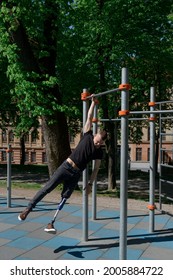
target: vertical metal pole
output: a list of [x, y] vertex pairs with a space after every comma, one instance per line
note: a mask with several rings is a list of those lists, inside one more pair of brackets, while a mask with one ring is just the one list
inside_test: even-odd
[[[162, 142], [163, 139], [161, 138], [163, 137], [162, 132], [162, 114], [159, 114], [159, 136], [160, 140], [159, 151], [159, 158], [160, 156], [159, 165], [159, 210], [162, 210], [162, 199], [161, 195], [162, 189], [162, 180], [161, 182], [162, 174], [162, 169], [163, 157]], [[161, 112], [162, 108], [162, 104], [159, 105], [159, 109]]]
[[[94, 183], [93, 181], [92, 192], [92, 219], [94, 220], [96, 219], [97, 205], [97, 179], [95, 179]], [[96, 104], [94, 108], [94, 116], [93, 114], [94, 119], [97, 120], [98, 112], [98, 105]], [[93, 134], [97, 134], [97, 130], [98, 126], [97, 121], [96, 121], [93, 124]], [[95, 161], [93, 161], [93, 169], [94, 167]]]
[[[120, 176], [120, 245], [119, 260], [123, 260], [127, 259], [127, 202], [128, 180], [128, 117], [127, 115], [123, 115], [122, 117], [121, 115], [121, 155]], [[122, 90], [121, 93], [121, 111], [124, 111], [129, 110], [129, 91], [127, 90]], [[128, 84], [128, 72], [127, 68], [122, 68], [122, 72], [121, 77], [122, 84]]]
[[[88, 196], [86, 191], [86, 187], [88, 182], [88, 166], [83, 172], [83, 239], [84, 241], [88, 241]], [[83, 100], [83, 129], [84, 127], [87, 119], [87, 115], [89, 106], [89, 100], [85, 100], [84, 102]], [[87, 89], [83, 89], [83, 92], [87, 92]]]
[[11, 149], [11, 145], [9, 145], [7, 151], [7, 207], [10, 208], [11, 206], [11, 153], [12, 153]]
[[[153, 232], [154, 230], [154, 210], [155, 194], [154, 196], [155, 188], [155, 119], [154, 114], [151, 113], [150, 116], [150, 177], [149, 181], [150, 201], [150, 206], [152, 206], [149, 213], [149, 232]], [[151, 87], [150, 90], [150, 102], [155, 102], [155, 92], [154, 87]], [[154, 106], [150, 106], [150, 110], [151, 112], [154, 111]], [[152, 208], [153, 206], [153, 210]]]

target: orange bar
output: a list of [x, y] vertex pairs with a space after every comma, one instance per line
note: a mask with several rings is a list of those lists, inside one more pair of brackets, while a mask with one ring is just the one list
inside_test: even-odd
[[87, 98], [88, 97], [91, 95], [89, 92], [85, 92], [81, 93], [81, 100], [85, 101]]
[[148, 205], [147, 208], [152, 211], [154, 211], [156, 208], [156, 206], [154, 205]]
[[98, 118], [93, 118], [92, 121], [93, 123], [97, 123], [98, 122]]
[[118, 112], [119, 116], [124, 116], [129, 114], [129, 110], [122, 110], [124, 111], [120, 111]]
[[120, 84], [119, 87], [120, 90], [131, 90], [131, 88], [132, 88], [130, 84]]
[[150, 117], [149, 116], [148, 121], [156, 121], [157, 118], [155, 117]]
[[154, 102], [149, 102], [148, 105], [151, 106], [155, 106], [157, 104]]

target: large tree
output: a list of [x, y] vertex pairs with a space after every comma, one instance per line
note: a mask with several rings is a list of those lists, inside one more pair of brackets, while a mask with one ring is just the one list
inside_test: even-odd
[[62, 94], [59, 87], [58, 80], [58, 73], [56, 72], [58, 51], [57, 45], [61, 34], [61, 18], [60, 14], [61, 6], [61, 1], [48, 0], [44, 1], [13, 1], [1, 1], [1, 13], [0, 17], [1, 29], [1, 54], [7, 59], [8, 63], [7, 73], [10, 81], [13, 82], [13, 94], [15, 98], [17, 106], [20, 112], [28, 111], [30, 118], [37, 116], [42, 118], [44, 136], [48, 161], [49, 173], [52, 174], [59, 164], [69, 155], [70, 151], [67, 122], [62, 102]]

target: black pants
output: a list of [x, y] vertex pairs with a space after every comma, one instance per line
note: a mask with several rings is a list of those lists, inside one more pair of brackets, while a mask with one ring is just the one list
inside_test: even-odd
[[62, 198], [64, 198], [68, 199], [71, 195], [78, 183], [81, 173], [80, 171], [74, 168], [66, 161], [64, 161], [61, 166], [57, 169], [50, 179], [42, 189], [38, 191], [31, 201], [30, 202], [28, 206], [29, 209], [31, 209], [35, 207], [37, 203], [49, 193], [55, 189], [59, 184], [63, 183], [63, 189], [61, 195]]

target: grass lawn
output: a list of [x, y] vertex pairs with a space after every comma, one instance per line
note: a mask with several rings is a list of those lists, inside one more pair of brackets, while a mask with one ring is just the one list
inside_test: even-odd
[[[42, 187], [44, 183], [49, 178], [48, 171], [48, 167], [45, 165], [12, 165], [11, 169], [12, 177], [11, 183], [12, 189], [18, 188], [27, 189], [38, 189]], [[149, 195], [149, 173], [138, 170], [129, 170], [128, 174], [128, 178], [130, 187], [128, 189], [128, 197], [135, 199], [148, 201]], [[98, 187], [97, 190], [98, 195], [114, 197], [120, 197], [120, 189], [117, 183], [117, 189], [113, 190], [103, 189]], [[7, 166], [0, 164], [0, 188], [6, 188], [7, 186], [6, 175], [7, 177]], [[100, 169], [98, 181], [99, 180], [101, 181], [107, 178], [106, 172]], [[159, 197], [157, 188], [155, 195], [155, 200], [158, 201]], [[169, 203], [169, 200], [165, 200], [163, 197], [164, 203]], [[119, 173], [117, 176], [117, 182], [119, 181]], [[62, 184], [57, 188], [62, 189]], [[77, 190], [81, 192], [81, 186]]]
[[[16, 181], [12, 181], [11, 184], [12, 189], [18, 188], [29, 189], [39, 189], [42, 185], [38, 183], [32, 182], [24, 182]], [[2, 187], [6, 188], [7, 185], [7, 181], [5, 180], [0, 180], [0, 187], [1, 187], [4, 188]]]

